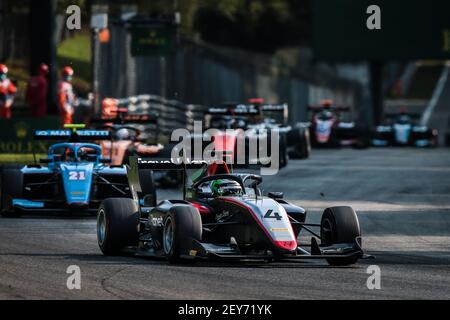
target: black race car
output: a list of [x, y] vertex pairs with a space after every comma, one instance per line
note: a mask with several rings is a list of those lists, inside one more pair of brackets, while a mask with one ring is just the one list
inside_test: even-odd
[[[270, 137], [275, 131], [278, 135], [278, 139], [279, 167], [286, 167], [289, 157], [301, 159], [309, 157], [311, 148], [310, 144], [308, 127], [301, 123], [297, 124], [293, 127], [287, 124], [288, 116], [288, 104], [267, 104], [261, 99], [250, 99], [248, 103], [244, 104], [240, 103], [224, 103], [218, 107], [211, 108], [207, 111], [206, 128], [213, 128], [223, 130], [228, 130], [226, 135], [222, 134], [218, 135], [216, 140], [222, 145], [222, 141], [226, 141], [228, 145], [228, 151], [232, 152], [236, 152], [236, 140], [242, 130], [246, 132], [246, 151], [248, 151], [248, 142], [255, 138], [263, 138], [270, 142]], [[262, 153], [271, 156], [271, 149], [261, 149]], [[282, 116], [282, 120], [277, 120], [278, 115]], [[258, 160], [264, 159], [261, 156]]]
[[[320, 224], [305, 223], [306, 210], [285, 201], [281, 192], [269, 192], [268, 197], [262, 196], [261, 191], [258, 187], [262, 181], [261, 176], [250, 174], [238, 174], [231, 172], [225, 162], [214, 162], [208, 165], [200, 162], [193, 162], [186, 164], [176, 164], [170, 160], [133, 158], [128, 174], [133, 193], [141, 190], [139, 176], [141, 170], [156, 170], [183, 169], [197, 167], [197, 171], [189, 178], [192, 182], [189, 187], [184, 189], [183, 200], [161, 200], [157, 206], [147, 205], [154, 202], [151, 194], [144, 197], [144, 204], [140, 206], [136, 194], [134, 199], [118, 198], [106, 199], [99, 208], [97, 222], [98, 245], [105, 255], [115, 255], [127, 253], [152, 257], [166, 257], [170, 263], [200, 259], [239, 260], [253, 259], [270, 261], [279, 260], [314, 259], [325, 259], [330, 265], [348, 265], [356, 263], [358, 259], [365, 257], [361, 245], [361, 233], [357, 215], [351, 207], [332, 207], [324, 210]], [[309, 251], [298, 244], [297, 239], [302, 230], [312, 235]], [[314, 232], [312, 228], [318, 228], [320, 232]]]

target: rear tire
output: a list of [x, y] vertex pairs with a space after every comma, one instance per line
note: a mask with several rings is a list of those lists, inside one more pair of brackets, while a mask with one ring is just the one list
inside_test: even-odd
[[116, 255], [120, 254], [124, 247], [131, 246], [137, 246], [139, 234], [139, 210], [138, 206], [134, 200], [127, 198], [110, 198], [103, 201], [99, 208], [97, 218], [97, 237], [99, 246], [104, 255]]
[[279, 138], [280, 143], [279, 154], [279, 167], [282, 168], [286, 167], [288, 164], [287, 142], [286, 136], [287, 135], [282, 134]]
[[291, 138], [295, 144], [294, 149], [290, 154], [289, 154], [291, 158], [296, 159], [306, 159], [310, 157], [311, 149], [311, 145], [309, 129], [294, 129], [295, 131], [292, 136]]
[[19, 217], [20, 213], [12, 207], [12, 198], [21, 198], [23, 190], [23, 175], [20, 170], [8, 169], [3, 169], [1, 175], [1, 191], [0, 208], [0, 212], [3, 217]]
[[186, 205], [178, 205], [171, 208], [164, 221], [163, 236], [163, 248], [164, 252], [167, 256], [169, 263], [178, 263], [182, 262], [182, 255], [189, 255], [191, 241], [194, 240], [201, 241], [202, 233], [202, 223], [200, 214], [197, 209]]
[[[321, 221], [321, 234], [322, 244], [329, 246], [336, 244], [347, 243], [354, 243], [357, 237], [361, 237], [361, 233], [358, 219], [356, 213], [351, 207], [345, 206], [333, 207], [325, 209]], [[326, 260], [330, 265], [337, 266], [351, 265], [357, 262], [358, 257], [352, 257], [348, 258], [328, 259]]]

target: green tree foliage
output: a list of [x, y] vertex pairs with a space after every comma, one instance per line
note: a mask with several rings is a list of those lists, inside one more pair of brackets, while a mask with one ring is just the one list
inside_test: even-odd
[[308, 20], [309, 14], [309, 1], [305, 0], [209, 0], [200, 2], [194, 16], [193, 30], [198, 32], [203, 40], [222, 45], [240, 47], [246, 49], [264, 52], [272, 52], [278, 48], [285, 46], [295, 46], [309, 40]]
[[88, 6], [93, 3], [109, 5], [111, 11], [117, 11], [119, 6], [133, 4], [137, 5], [140, 14], [154, 16], [172, 14], [176, 10], [181, 12], [181, 31], [190, 36], [199, 36], [202, 40], [216, 44], [236, 47], [263, 52], [272, 52], [281, 47], [298, 45], [308, 41], [310, 37], [310, 0], [150, 0], [80, 0], [74, 1], [70, 0], [59, 0], [59, 7], [69, 2], [74, 2]]

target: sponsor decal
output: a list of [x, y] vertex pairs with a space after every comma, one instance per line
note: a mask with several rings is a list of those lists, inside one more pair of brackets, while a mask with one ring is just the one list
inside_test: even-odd
[[163, 224], [163, 218], [161, 217], [157, 217], [151, 216], [150, 219], [151, 224], [156, 227], [162, 226]]
[[190, 250], [189, 253], [190, 256], [194, 256], [194, 258], [197, 254], [197, 251], [195, 250]]
[[290, 231], [286, 228], [270, 228], [270, 231], [275, 232], [287, 232]]
[[217, 214], [215, 218], [217, 222], [219, 222], [223, 220], [223, 219], [228, 217], [230, 216], [230, 212], [227, 210], [225, 210], [221, 213]]

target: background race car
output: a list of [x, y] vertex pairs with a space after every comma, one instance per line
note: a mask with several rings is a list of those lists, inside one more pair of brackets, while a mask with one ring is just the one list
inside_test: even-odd
[[[102, 124], [95, 127], [99, 129], [111, 131], [111, 140], [104, 140], [100, 142], [103, 156], [111, 158], [112, 164], [115, 165], [127, 164], [129, 156], [151, 157], [156, 156], [170, 158], [172, 150], [176, 144], [170, 142], [164, 145], [160, 143], [160, 131], [158, 127], [158, 122], [159, 114], [148, 110], [145, 112], [131, 112], [130, 107], [131, 99], [119, 99], [105, 98], [102, 103], [102, 117], [93, 119], [93, 124]], [[167, 188], [178, 187], [181, 182], [181, 178], [177, 172], [157, 172], [154, 176], [155, 184], [160, 187]]]
[[332, 147], [351, 146], [357, 148], [362, 148], [370, 146], [370, 134], [367, 127], [359, 125], [352, 121], [344, 121], [344, 114], [350, 112], [349, 108], [333, 106], [333, 102], [330, 100], [323, 100], [319, 106], [312, 106], [308, 107], [310, 114], [310, 126], [311, 142], [314, 147]]
[[[5, 216], [17, 216], [24, 212], [39, 212], [44, 213], [62, 211], [76, 211], [95, 212], [101, 201], [106, 198], [115, 197], [131, 197], [125, 166], [111, 166], [107, 164], [112, 160], [101, 156], [101, 147], [97, 144], [80, 141], [93, 141], [105, 139], [110, 139], [110, 132], [98, 130], [77, 130], [85, 125], [66, 125], [67, 130], [39, 130], [34, 133], [34, 138], [38, 140], [66, 140], [68, 141], [51, 145], [48, 151], [48, 158], [39, 160], [40, 164], [35, 163], [16, 169], [6, 169], [2, 171], [1, 180], [1, 213]], [[154, 192], [151, 176], [147, 178], [146, 192]]]
[[[165, 257], [173, 264], [184, 260], [209, 259], [229, 260], [256, 259], [264, 260], [325, 259], [332, 265], [352, 265], [365, 256], [361, 247], [361, 234], [357, 215], [351, 207], [333, 207], [325, 209], [320, 224], [305, 224], [306, 210], [284, 201], [282, 193], [272, 192], [265, 198], [258, 186], [262, 183], [262, 176], [251, 174], [233, 174], [225, 162], [213, 162], [208, 165], [197, 162], [175, 164], [169, 159], [142, 159], [134, 158], [131, 163], [129, 178], [134, 190], [140, 190], [141, 181], [138, 174], [142, 170], [182, 170], [185, 174], [185, 167], [197, 168], [197, 172], [190, 176], [191, 185], [183, 191], [183, 200], [163, 200], [156, 207], [148, 205], [145, 196], [143, 206], [133, 199], [118, 198], [105, 200], [98, 211], [97, 234], [99, 247], [105, 255], [117, 255], [125, 252], [152, 257]], [[312, 233], [310, 252], [298, 245], [297, 238], [302, 230]], [[310, 229], [315, 227], [320, 229], [320, 235]]]
[[[278, 144], [279, 160], [280, 167], [286, 166], [288, 162], [289, 156], [296, 158], [307, 158], [310, 154], [310, 145], [308, 128], [301, 124], [297, 124], [294, 128], [287, 124], [288, 116], [288, 108], [287, 104], [265, 104], [262, 99], [250, 99], [248, 104], [230, 103], [224, 103], [218, 107], [209, 109], [206, 118], [206, 127], [224, 130], [231, 129], [236, 131], [228, 137], [231, 142], [229, 150], [236, 153], [236, 137], [244, 130], [246, 130], [246, 153], [248, 156], [248, 142], [253, 138], [262, 138], [269, 142], [271, 141], [270, 136], [275, 130], [279, 136]], [[267, 143], [267, 149], [260, 145], [260, 154], [271, 157], [270, 143]], [[249, 159], [249, 162], [255, 162], [254, 159]], [[271, 161], [268, 159], [262, 159], [266, 162]], [[215, 140], [223, 140], [224, 136], [220, 138]], [[281, 116], [282, 120], [276, 119]]]
[[433, 129], [426, 126], [417, 125], [413, 117], [404, 112], [402, 112], [392, 120], [388, 119], [387, 123], [376, 127], [373, 134], [372, 143], [375, 146], [404, 146], [427, 147], [436, 147], [438, 144], [438, 134], [437, 129]]

